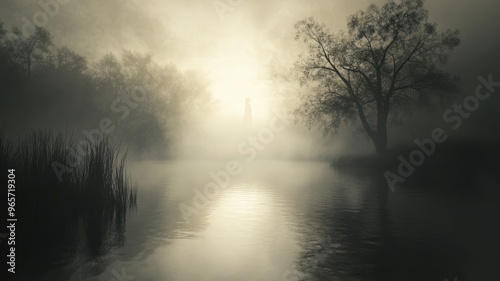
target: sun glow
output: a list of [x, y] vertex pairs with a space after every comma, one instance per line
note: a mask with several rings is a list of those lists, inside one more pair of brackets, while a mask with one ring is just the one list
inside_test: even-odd
[[212, 60], [209, 68], [210, 78], [212, 82], [212, 90], [214, 97], [219, 103], [220, 114], [225, 117], [236, 118], [242, 117], [244, 112], [246, 96], [251, 98], [252, 112], [254, 119], [261, 119], [266, 117], [268, 112], [268, 99], [270, 95], [270, 89], [269, 84], [265, 76], [265, 67], [252, 52], [245, 50], [237, 50], [216, 57]]

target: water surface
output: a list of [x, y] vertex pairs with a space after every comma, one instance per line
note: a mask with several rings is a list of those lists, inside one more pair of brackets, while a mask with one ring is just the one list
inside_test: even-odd
[[256, 161], [243, 165], [241, 174], [230, 177], [230, 183], [217, 194], [197, 202], [201, 205], [188, 216], [183, 216], [180, 205], [192, 207], [197, 194], [194, 189], [202, 190], [205, 185], [214, 181], [209, 172], [224, 171], [227, 161], [168, 161], [164, 162], [143, 162], [131, 164], [132, 178], [138, 188], [137, 209], [129, 215], [124, 231], [122, 243], [111, 246], [101, 254], [79, 259], [78, 269], [71, 276], [71, 280], [119, 280], [115, 275], [124, 273], [134, 280], [175, 280], [184, 281], [215, 280], [219, 281], [291, 280], [442, 280], [458, 275], [467, 276], [467, 280], [487, 280], [500, 274], [496, 270], [499, 254], [499, 207], [497, 198], [487, 193], [458, 192], [426, 186], [402, 186], [392, 193], [371, 173], [361, 170], [354, 171], [336, 170], [325, 162], [289, 161]]

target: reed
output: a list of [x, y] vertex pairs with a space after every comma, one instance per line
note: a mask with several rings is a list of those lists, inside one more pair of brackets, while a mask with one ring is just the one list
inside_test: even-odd
[[58, 225], [78, 224], [82, 222], [87, 226], [98, 220], [120, 223], [124, 222], [127, 211], [136, 206], [137, 191], [131, 187], [129, 177], [126, 170], [126, 153], [121, 153], [119, 146], [111, 144], [110, 139], [101, 139], [94, 143], [89, 143], [85, 148], [86, 152], [79, 164], [72, 168], [72, 172], [61, 181], [57, 176], [52, 164], [57, 162], [67, 165], [73, 156], [68, 148], [72, 142], [71, 138], [61, 133], [47, 130], [34, 132], [17, 141], [6, 137], [4, 128], [0, 127], [0, 166], [3, 171], [12, 168], [16, 170], [16, 190], [17, 202], [16, 215], [24, 220], [21, 228], [23, 233], [28, 233], [47, 227], [47, 223], [56, 221]]

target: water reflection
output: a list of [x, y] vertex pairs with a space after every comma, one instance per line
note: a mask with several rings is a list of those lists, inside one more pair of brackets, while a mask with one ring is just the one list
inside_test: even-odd
[[36, 214], [37, 222], [29, 224], [29, 232], [22, 232], [20, 250], [20, 268], [16, 274], [17, 280], [84, 280], [86, 276], [92, 276], [105, 270], [112, 251], [123, 246], [125, 242], [126, 222], [127, 214], [135, 207], [113, 208], [101, 208], [95, 207], [84, 209], [74, 206], [73, 208], [57, 212], [51, 212], [51, 216], [40, 214]]
[[136, 280], [396, 280], [443, 280], [462, 273], [472, 280], [483, 280], [480, 276], [495, 276], [491, 270], [500, 246], [496, 238], [500, 232], [490, 223], [498, 220], [499, 208], [496, 200], [473, 199], [438, 189], [417, 189], [407, 186], [395, 193], [388, 193], [375, 174], [365, 170], [349, 171], [334, 170], [325, 162], [288, 162], [260, 161], [245, 166], [243, 174], [232, 178], [228, 187], [197, 212], [190, 222], [184, 221], [178, 204], [192, 201], [194, 188], [200, 187], [211, 181], [209, 172], [225, 165], [221, 162], [156, 162], [138, 163], [133, 173], [139, 187], [138, 209], [114, 235], [118, 244], [97, 239], [101, 245], [114, 245], [111, 250], [86, 254], [82, 263], [88, 277], [103, 281], [114, 279], [113, 271], [124, 270]]

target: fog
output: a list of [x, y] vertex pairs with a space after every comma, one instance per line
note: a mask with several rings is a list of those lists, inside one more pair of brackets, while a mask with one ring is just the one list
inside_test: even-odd
[[[292, 70], [293, 64], [304, 50], [305, 45], [294, 39], [294, 24], [301, 19], [312, 16], [326, 24], [331, 31], [345, 30], [347, 17], [353, 13], [366, 7], [371, 1], [243, 1], [231, 1], [231, 5], [221, 1], [122, 1], [72, 0], [47, 8], [50, 12], [46, 18], [38, 17], [43, 8], [35, 2], [21, 1], [2, 3], [1, 18], [7, 28], [27, 26], [26, 21], [41, 23], [53, 35], [54, 46], [60, 47], [65, 46], [85, 57], [91, 65], [108, 53], [119, 54], [125, 49], [144, 54], [150, 54], [154, 62], [161, 65], [171, 65], [183, 72], [195, 71], [205, 79], [214, 103], [213, 110], [202, 113], [203, 117], [191, 128], [186, 127], [181, 134], [191, 137], [177, 141], [177, 152], [193, 150], [180, 144], [200, 142], [193, 137], [207, 135], [197, 149], [210, 149], [205, 154], [227, 154], [227, 146], [236, 147], [242, 141], [238, 132], [243, 116], [245, 97], [252, 97], [253, 125], [254, 134], [264, 127], [274, 112], [292, 110], [299, 94], [307, 89], [299, 86]], [[455, 28], [460, 30], [462, 43], [452, 54], [445, 68], [452, 74], [460, 77], [462, 89], [459, 95], [466, 96], [474, 91], [478, 75], [498, 74], [500, 59], [496, 54], [500, 39], [495, 35], [500, 25], [494, 11], [499, 7], [497, 1], [481, 0], [473, 3], [466, 1], [427, 1], [426, 6], [430, 12], [430, 21], [437, 21], [439, 29]], [[341, 130], [337, 135], [324, 138], [316, 130], [306, 131], [303, 126], [291, 124], [285, 133], [273, 140], [273, 146], [290, 149], [287, 155], [308, 155], [313, 158], [319, 155], [334, 155], [359, 144], [353, 151], [367, 151], [368, 139], [361, 134], [353, 134], [351, 130]], [[432, 127], [425, 124], [442, 122], [442, 111], [417, 113], [409, 117], [410, 126], [393, 126], [391, 141], [393, 145], [410, 141], [417, 136], [426, 134]], [[471, 121], [483, 126], [487, 119], [499, 119], [495, 106], [486, 106]], [[493, 129], [473, 125], [457, 133], [463, 136], [492, 133]], [[301, 146], [301, 152], [293, 151]]]
[[20, 280], [84, 281], [109, 280], [287, 280], [498, 280], [500, 199], [498, 184], [500, 125], [500, 39], [499, 0], [131, 0], [0, 0], [0, 170], [9, 177], [2, 221], [9, 223], [9, 235], [0, 231], [1, 262]]

